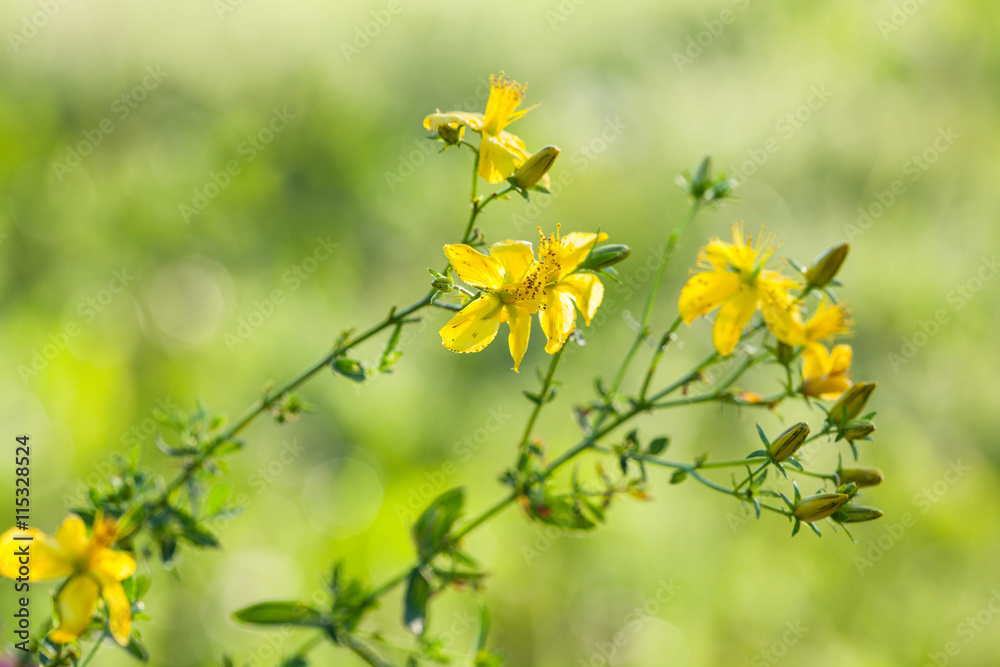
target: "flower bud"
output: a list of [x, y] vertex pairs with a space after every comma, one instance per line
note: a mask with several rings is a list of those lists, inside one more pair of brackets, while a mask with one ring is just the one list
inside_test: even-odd
[[845, 484], [853, 482], [862, 487], [868, 487], [880, 485], [884, 480], [883, 474], [880, 469], [872, 467], [859, 467], [857, 468], [838, 469], [837, 474], [841, 482]]
[[827, 418], [830, 423], [837, 424], [843, 424], [857, 417], [864, 408], [872, 393], [877, 386], [877, 382], [859, 382], [850, 387], [830, 409]]
[[795, 357], [793, 348], [784, 342], [778, 341], [775, 350], [775, 357], [778, 362], [779, 363], [786, 366], [792, 362]]
[[558, 147], [550, 145], [541, 149], [528, 158], [509, 179], [514, 186], [526, 190], [538, 184], [548, 172], [561, 151]]
[[804, 273], [809, 287], [822, 288], [831, 282], [837, 274], [846, 258], [850, 247], [849, 243], [843, 243], [830, 248], [814, 260], [813, 265]]
[[629, 246], [622, 244], [611, 244], [595, 248], [584, 262], [580, 266], [581, 269], [595, 270], [603, 269], [618, 263], [628, 258], [631, 254], [631, 250]]
[[830, 516], [843, 506], [849, 500], [850, 496], [842, 493], [820, 493], [802, 499], [795, 507], [793, 511], [794, 516], [803, 522], [814, 522]]
[[842, 426], [840, 432], [843, 437], [849, 441], [861, 440], [867, 438], [870, 434], [876, 430], [875, 424], [868, 420], [853, 420]]
[[466, 126], [453, 122], [451, 123], [443, 124], [438, 126], [437, 131], [440, 138], [448, 145], [455, 145], [461, 140]]
[[442, 293], [446, 293], [452, 290], [454, 283], [450, 275], [441, 274], [431, 269], [427, 269], [433, 277], [432, 284], [431, 282], [432, 287]]
[[876, 508], [854, 505], [845, 505], [832, 514], [832, 518], [839, 523], [854, 523], [868, 521], [877, 519], [883, 516], [883, 512]]
[[786, 460], [796, 452], [801, 446], [811, 431], [807, 423], [797, 423], [783, 432], [779, 437], [772, 442], [768, 448], [768, 454], [772, 461], [779, 462]]

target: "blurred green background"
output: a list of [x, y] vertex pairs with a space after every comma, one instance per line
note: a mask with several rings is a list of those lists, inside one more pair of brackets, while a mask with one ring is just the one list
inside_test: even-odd
[[[534, 226], [603, 231], [635, 249], [622, 274], [634, 281], [649, 280], [643, 266], [686, 208], [673, 177], [708, 153], [741, 182], [738, 201], [698, 218], [669, 271], [655, 322], [665, 328], [699, 245], [740, 218], [753, 230], [763, 220], [786, 241], [780, 252], [803, 263], [844, 239], [854, 245], [841, 279], [856, 322], [854, 378], [878, 380], [876, 441], [862, 444], [862, 463], [882, 467], [888, 483], [864, 495], [887, 516], [856, 528], [857, 547], [840, 534], [789, 536], [790, 525], [776, 517], [745, 521], [734, 501], [690, 482], [670, 487], [668, 472], [655, 471], [652, 502], [616, 502], [607, 526], [584, 536], [551, 536], [513, 508], [468, 540], [493, 575], [483, 599], [494, 613], [493, 646], [513, 665], [994, 665], [1000, 652], [1000, 603], [997, 414], [997, 178], [1000, 9], [993, 3], [886, 0], [834, 3], [518, 1], [495, 5], [455, 2], [146, 3], [14, 0], [0, 7], [0, 370], [3, 490], [11, 489], [14, 434], [33, 436], [33, 523], [51, 531], [114, 453], [142, 439], [146, 463], [169, 476], [175, 470], [150, 444], [151, 410], [206, 404], [236, 415], [270, 379], [281, 381], [322, 356], [343, 327], [365, 325], [424, 294], [428, 267], [442, 265], [441, 245], [457, 238], [466, 218], [470, 155], [453, 150], [437, 156], [419, 123], [431, 111], [484, 108], [487, 76], [501, 69], [529, 85], [527, 102], [543, 104], [511, 128], [533, 148], [554, 142], [564, 150], [553, 171], [573, 181], [554, 196], [495, 203], [480, 220], [489, 239], [534, 238]], [[345, 558], [350, 572], [379, 582], [410, 560], [406, 509], [453, 485], [466, 485], [473, 511], [493, 501], [530, 406], [519, 392], [536, 387], [533, 370], [546, 362], [539, 328], [518, 376], [501, 341], [477, 356], [444, 351], [436, 332], [448, 315], [438, 310], [412, 331], [396, 373], [362, 384], [321, 376], [302, 393], [318, 410], [291, 426], [256, 423], [226, 478], [247, 511], [219, 532], [224, 550], [188, 553], [171, 575], [156, 570], [147, 606], [153, 622], [138, 624], [159, 665], [208, 665], [228, 650], [243, 664], [270, 665], [308, 635], [256, 632], [228, 620], [233, 610], [264, 599], [306, 598], [319, 589], [334, 558]], [[593, 375], [609, 376], [633, 333], [622, 313], [641, 310], [641, 292], [610, 285], [605, 303], [619, 310], [596, 322], [565, 368], [566, 388], [539, 424], [547, 447], [557, 453], [577, 440], [570, 405], [590, 398]], [[672, 458], [741, 456], [756, 447], [755, 420], [772, 433], [793, 419], [822, 417], [791, 404], [780, 415], [703, 407], [642, 420], [642, 437], [670, 434]], [[448, 594], [434, 610], [430, 630], [464, 653], [472, 640], [475, 596]], [[686, 328], [659, 375], [665, 383], [705, 353], [711, 336], [704, 320]], [[375, 627], [401, 638], [398, 594], [378, 612]], [[352, 655], [325, 646], [314, 653], [318, 665], [359, 665]], [[818, 468], [830, 470], [843, 446], [828, 444], [811, 456]], [[765, 372], [740, 386], [768, 394], [778, 383]], [[6, 582], [0, 619], [9, 642], [12, 591]], [[133, 664], [110, 647], [96, 664]], [[44, 617], [43, 596], [36, 593], [35, 620]], [[381, 348], [374, 342], [361, 355], [375, 360]], [[14, 515], [4, 498], [3, 525]]]

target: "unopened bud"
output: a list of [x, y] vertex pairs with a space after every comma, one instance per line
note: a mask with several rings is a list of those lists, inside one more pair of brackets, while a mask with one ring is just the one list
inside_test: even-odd
[[783, 432], [780, 436], [771, 443], [768, 449], [768, 454], [773, 461], [778, 462], [784, 461], [794, 454], [802, 445], [811, 431], [807, 423], [797, 423]]
[[786, 366], [794, 360], [794, 349], [789, 345], [778, 340], [775, 350], [775, 359], [781, 364]]
[[843, 243], [830, 248], [815, 259], [811, 267], [806, 271], [805, 276], [809, 287], [822, 288], [831, 282], [837, 274], [846, 258], [850, 247], [849, 243]]
[[528, 158], [508, 180], [515, 186], [525, 190], [537, 185], [546, 175], [561, 151], [558, 147], [550, 145], [541, 149]]
[[438, 126], [437, 131], [440, 138], [448, 145], [455, 145], [461, 140], [465, 130], [465, 126], [456, 122], [444, 124]]
[[631, 250], [629, 246], [622, 244], [612, 244], [595, 248], [584, 262], [580, 266], [580, 268], [590, 270], [599, 270], [616, 264], [628, 258], [631, 254]]
[[814, 522], [830, 516], [848, 502], [850, 496], [843, 493], [821, 493], [804, 498], [796, 505], [793, 511], [794, 516], [803, 522]]
[[432, 287], [442, 293], [448, 293], [454, 286], [453, 280], [450, 275], [441, 274], [431, 269], [427, 269], [433, 277], [432, 284], [431, 282]]
[[872, 467], [859, 467], [857, 468], [838, 469], [837, 474], [842, 483], [855, 483], [861, 487], [868, 487], [880, 485], [884, 480], [884, 476], [880, 469]]
[[842, 426], [840, 430], [840, 434], [849, 441], [861, 440], [866, 438], [877, 429], [873, 422], [866, 420], [854, 420]]
[[836, 511], [832, 516], [833, 520], [839, 523], [854, 523], [868, 521], [877, 519], [883, 516], [883, 512], [879, 509], [870, 507], [853, 505], [845, 505]]
[[877, 382], [859, 382], [850, 387], [830, 409], [828, 415], [828, 422], [835, 424], [845, 424], [859, 415], [864, 408], [874, 390], [877, 386]]

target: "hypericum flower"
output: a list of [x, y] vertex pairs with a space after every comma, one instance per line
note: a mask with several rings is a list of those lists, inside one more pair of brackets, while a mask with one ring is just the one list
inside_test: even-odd
[[809, 345], [803, 354], [803, 383], [801, 389], [802, 395], [815, 397], [825, 400], [833, 400], [842, 395], [852, 384], [850, 377], [850, 367], [852, 356], [852, 348], [846, 344], [836, 345], [830, 353], [823, 344], [815, 343]]
[[769, 328], [779, 341], [795, 346], [804, 344], [805, 339], [796, 304], [789, 291], [800, 286], [796, 282], [776, 271], [763, 268], [773, 253], [773, 235], [765, 238], [762, 231], [754, 248], [752, 235], [744, 236], [742, 223], [736, 223], [732, 229], [733, 244], [725, 243], [717, 238], [712, 239], [698, 254], [698, 264], [707, 270], [691, 277], [682, 290], [679, 302], [679, 314], [688, 325], [696, 318], [718, 308], [713, 331], [713, 342], [717, 351], [724, 356], [731, 353], [740, 339], [744, 328], [759, 307]]
[[491, 184], [499, 183], [511, 175], [530, 155], [522, 139], [505, 131], [505, 127], [524, 115], [535, 106], [517, 111], [518, 107], [523, 98], [526, 86], [507, 79], [502, 71], [498, 76], [491, 76], [491, 87], [485, 114], [458, 111], [432, 114], [426, 117], [423, 122], [425, 129], [436, 130], [442, 125], [467, 126], [482, 135], [479, 151], [479, 175]]
[[456, 352], [477, 352], [485, 348], [496, 337], [501, 322], [507, 322], [510, 328], [509, 345], [516, 372], [528, 345], [531, 316], [542, 306], [543, 286], [542, 265], [534, 260], [531, 244], [525, 241], [507, 241], [491, 245], [489, 257], [464, 244], [445, 245], [445, 253], [458, 276], [469, 285], [480, 288], [483, 292], [449, 321], [439, 332], [445, 347]]
[[539, 319], [547, 339], [546, 352], [553, 354], [561, 348], [575, 329], [577, 308], [583, 316], [586, 324], [590, 325], [592, 319], [603, 299], [604, 287], [596, 274], [577, 270], [596, 244], [607, 239], [607, 234], [573, 232], [561, 238], [557, 232], [541, 239], [539, 253], [544, 279], [544, 307], [539, 312]]
[[851, 324], [846, 307], [840, 304], [829, 305], [825, 299], [818, 305], [816, 311], [803, 326], [806, 344], [810, 346], [819, 345], [821, 341], [830, 339], [836, 336], [849, 333]]
[[[67, 643], [75, 641], [90, 623], [98, 604], [99, 597], [103, 597], [107, 609], [113, 638], [122, 646], [128, 646], [131, 626], [131, 605], [120, 583], [134, 573], [137, 564], [129, 554], [110, 549], [117, 536], [117, 524], [113, 519], [96, 517], [89, 540], [83, 519], [71, 514], [62, 523], [53, 538], [34, 528], [23, 530], [12, 528], [0, 536], [0, 574], [11, 579], [19, 578], [26, 565], [28, 581], [68, 577], [57, 595], [58, 624], [48, 636], [54, 643]], [[19, 561], [18, 549], [27, 545], [31, 559], [26, 564]], [[20, 538], [31, 537], [30, 541]]]

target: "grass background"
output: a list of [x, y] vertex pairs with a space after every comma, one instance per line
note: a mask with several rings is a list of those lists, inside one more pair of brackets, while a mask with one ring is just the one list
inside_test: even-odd
[[[858, 547], [839, 535], [789, 537], [789, 525], [777, 519], [744, 522], [734, 502], [690, 483], [675, 487], [656, 474], [651, 503], [619, 502], [604, 529], [553, 539], [512, 509], [468, 541], [494, 575], [484, 599], [494, 613], [493, 645], [515, 665], [600, 665], [615, 638], [614, 665], [924, 665], [954, 641], [952, 664], [994, 665], [1000, 641], [988, 603], [1000, 588], [997, 425], [997, 118], [1000, 8], [980, 2], [639, 2], [339, 2], [167, 4], [14, 0], [0, 10], [0, 392], [4, 441], [27, 431], [33, 441], [33, 515], [37, 525], [53, 530], [88, 478], [141, 435], [148, 464], [170, 475], [171, 467], [149, 444], [152, 409], [206, 404], [236, 415], [270, 378], [280, 381], [321, 356], [342, 328], [374, 322], [390, 304], [414, 301], [466, 219], [469, 155], [433, 155], [419, 122], [430, 111], [484, 106], [486, 76], [501, 69], [529, 85], [527, 102], [543, 104], [511, 128], [535, 148], [553, 142], [564, 150], [553, 172], [573, 179], [557, 196], [494, 204], [480, 219], [489, 239], [532, 238], [534, 225], [605, 231], [635, 249], [624, 275], [641, 283], [643, 264], [685, 210], [673, 177], [706, 154], [743, 181], [737, 202], [700, 217], [670, 267], [654, 323], [665, 328], [699, 244], [739, 219], [781, 233], [784, 254], [804, 263], [837, 241], [854, 244], [841, 279], [856, 322], [855, 378], [879, 380], [876, 442], [862, 444], [863, 462], [884, 469], [888, 483], [865, 496], [887, 513], [880, 522], [857, 527]], [[262, 599], [306, 597], [319, 588], [333, 559], [345, 558], [352, 573], [379, 581], [410, 560], [404, 507], [452, 485], [466, 485], [472, 509], [493, 501], [529, 407], [521, 394], [545, 360], [539, 330], [517, 376], [501, 343], [474, 357], [449, 354], [435, 334], [446, 314], [434, 313], [414, 334], [395, 373], [359, 387], [341, 378], [321, 377], [303, 393], [318, 411], [291, 426], [254, 425], [226, 480], [249, 499], [244, 515], [220, 531], [224, 551], [188, 553], [172, 575], [157, 572], [147, 603], [153, 622], [139, 625], [159, 665], [208, 665], [226, 650], [247, 664], [270, 664], [306, 637], [251, 631], [227, 620], [234, 609]], [[607, 290], [619, 312], [594, 326], [565, 372], [566, 388], [540, 422], [547, 447], [559, 452], [576, 440], [569, 407], [591, 397], [591, 377], [611, 374], [632, 333], [620, 312], [641, 310], [642, 294], [628, 285]], [[670, 434], [674, 458], [739, 456], [755, 446], [754, 420], [774, 433], [780, 416], [702, 407], [643, 420], [643, 436]], [[435, 610], [430, 630], [465, 652], [477, 599], [449, 594]], [[700, 320], [664, 363], [664, 382], [707, 350], [710, 326]], [[221, 171], [233, 160], [240, 171], [198, 213], [185, 215]], [[392, 637], [400, 635], [398, 597], [389, 597], [375, 624]], [[248, 145], [277, 112], [294, 116], [264, 145]], [[322, 647], [316, 664], [355, 665], [353, 656]], [[7, 641], [13, 596], [7, 583], [0, 608]], [[12, 449], [0, 461], [3, 489], [12, 488]], [[816, 453], [816, 465], [833, 466], [840, 445]], [[761, 374], [744, 388], [773, 391], [776, 380]], [[308, 263], [322, 242], [336, 245], [328, 260]], [[108, 648], [100, 665], [127, 665], [129, 659]], [[632, 613], [670, 588], [643, 621]], [[798, 405], [787, 407], [785, 422], [807, 415]], [[70, 152], [92, 148], [73, 168]], [[115, 270], [128, 276], [115, 294]]]

